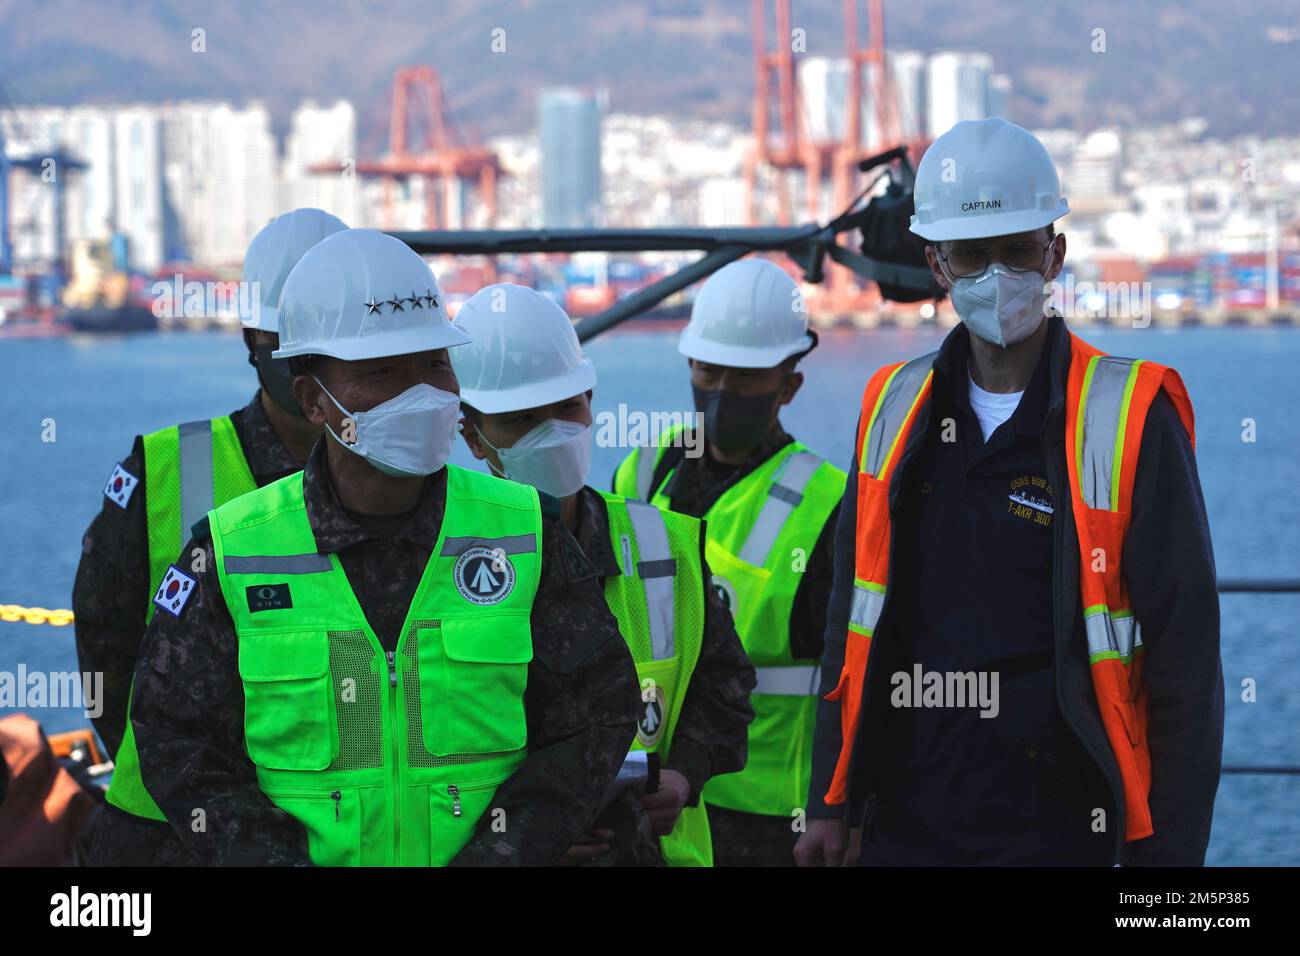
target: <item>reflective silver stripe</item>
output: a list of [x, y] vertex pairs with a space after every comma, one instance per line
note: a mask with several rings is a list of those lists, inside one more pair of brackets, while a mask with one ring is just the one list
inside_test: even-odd
[[494, 551], [499, 550], [505, 554], [514, 554], [533, 553], [536, 549], [536, 535], [525, 534], [490, 538], [471, 536], [445, 538], [440, 556], [460, 556], [473, 547], [481, 547]]
[[636, 482], [636, 497], [646, 501], [650, 500], [652, 491], [650, 487], [658, 457], [658, 447], [647, 446], [639, 449], [638, 454]]
[[814, 664], [804, 666], [762, 667], [756, 668], [757, 684], [752, 693], [791, 696], [804, 696], [816, 694], [820, 668]]
[[938, 353], [934, 352], [910, 361], [897, 370], [879, 402], [879, 409], [866, 437], [866, 451], [863, 469], [868, 475], [878, 476], [886, 454], [902, 427], [909, 411], [928, 375]]
[[1127, 660], [1143, 646], [1140, 626], [1135, 617], [1129, 615], [1113, 616], [1103, 609], [1085, 617], [1085, 630], [1090, 658], [1105, 652], [1115, 652]]
[[[675, 652], [675, 618], [673, 578], [661, 576], [642, 577], [647, 607], [653, 661], [674, 657]], [[659, 562], [672, 561], [664, 520], [658, 508], [628, 499], [626, 505], [632, 524], [640, 561], [638, 567], [653, 566]]]
[[643, 579], [667, 577], [673, 577], [676, 573], [676, 560], [671, 558], [666, 560], [646, 561], [638, 562], [637, 569], [638, 576]]
[[850, 622], [859, 627], [874, 631], [882, 609], [885, 595], [880, 592], [871, 590], [855, 584], [851, 603]]
[[304, 574], [330, 571], [332, 566], [328, 555], [316, 553], [270, 556], [245, 556], [227, 555], [224, 559], [224, 569], [227, 574]]
[[211, 420], [182, 423], [178, 428], [179, 434], [178, 467], [179, 475], [181, 519], [179, 548], [189, 542], [192, 526], [203, 518], [213, 507], [213, 457]]
[[1119, 479], [1114, 473], [1115, 443], [1120, 421], [1126, 387], [1135, 360], [1121, 357], [1103, 356], [1093, 360], [1093, 369], [1088, 390], [1083, 399], [1083, 433], [1081, 455], [1078, 465], [1082, 493], [1088, 508], [1111, 510], [1112, 481]]
[[740, 560], [755, 566], [763, 566], [782, 529], [794, 510], [802, 500], [803, 492], [812, 476], [823, 460], [815, 454], [804, 451], [789, 456], [777, 471], [762, 508], [739, 553]]

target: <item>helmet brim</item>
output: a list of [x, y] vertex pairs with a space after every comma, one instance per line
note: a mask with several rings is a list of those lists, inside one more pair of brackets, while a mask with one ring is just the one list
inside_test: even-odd
[[1058, 207], [1051, 210], [1029, 210], [974, 216], [961, 219], [950, 219], [928, 224], [917, 223], [917, 216], [913, 214], [910, 231], [931, 242], [997, 237], [1036, 230], [1048, 226], [1071, 211], [1063, 198]]
[[476, 389], [461, 383], [460, 393], [462, 402], [485, 414], [495, 414], [539, 407], [568, 399], [593, 389], [596, 384], [596, 373], [589, 358], [584, 357], [580, 363], [561, 376], [534, 383], [530, 383], [503, 390]]
[[406, 330], [370, 335], [359, 338], [307, 343], [301, 346], [279, 349], [272, 353], [272, 358], [285, 358], [305, 354], [326, 355], [346, 361], [354, 361], [403, 355], [464, 345], [472, 341], [471, 337], [461, 329], [448, 322], [440, 326], [417, 332]]
[[760, 369], [775, 367], [792, 356], [804, 353], [814, 346], [814, 338], [806, 333], [798, 342], [772, 346], [757, 347], [725, 344], [703, 339], [693, 334], [689, 326], [684, 328], [679, 339], [678, 351], [686, 357], [707, 363], [731, 367]]

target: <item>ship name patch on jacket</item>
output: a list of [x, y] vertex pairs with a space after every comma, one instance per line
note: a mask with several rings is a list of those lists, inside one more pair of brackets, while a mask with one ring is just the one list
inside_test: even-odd
[[158, 607], [176, 617], [180, 617], [181, 613], [189, 599], [197, 590], [197, 582], [173, 565], [169, 565], [168, 570], [154, 596], [153, 601]]
[[104, 490], [104, 495], [120, 507], [125, 509], [138, 483], [138, 479], [129, 472], [125, 470], [119, 461], [115, 466], [108, 480]]

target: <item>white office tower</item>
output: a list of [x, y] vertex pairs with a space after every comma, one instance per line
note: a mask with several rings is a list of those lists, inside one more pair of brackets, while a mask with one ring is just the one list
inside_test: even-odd
[[798, 82], [807, 123], [807, 134], [815, 141], [842, 140], [846, 132], [847, 120], [849, 68], [846, 57], [802, 57], [798, 64]]
[[984, 53], [953, 51], [935, 53], [930, 59], [928, 77], [928, 118], [930, 135], [936, 137], [947, 131], [958, 121], [983, 119], [989, 117], [989, 79], [992, 72], [992, 58]]
[[143, 271], [156, 270], [165, 260], [164, 239], [165, 225], [163, 127], [158, 110], [146, 107], [129, 107], [118, 111], [113, 115], [114, 127], [113, 165], [115, 173], [115, 228], [127, 236], [130, 244], [132, 266]]
[[988, 105], [988, 116], [1008, 118], [1008, 108], [1012, 87], [1010, 75], [998, 73], [991, 76], [989, 80]]
[[259, 103], [239, 110], [226, 103], [184, 102], [165, 107], [167, 182], [169, 196], [182, 222], [185, 251], [194, 261], [212, 266], [240, 264], [249, 241], [280, 209], [276, 177], [276, 147], [267, 110]]
[[[308, 99], [293, 112], [286, 140], [282, 170], [282, 187], [279, 212], [302, 207], [320, 208], [337, 216], [350, 225], [360, 225], [360, 181], [355, 170], [357, 160], [356, 113], [352, 103], [341, 99], [328, 106], [320, 106]], [[345, 163], [341, 172], [312, 173], [312, 165]]]
[[[920, 138], [926, 134], [926, 110], [927, 64], [925, 55], [918, 51], [901, 49], [897, 50], [886, 50], [886, 59], [893, 82], [898, 111], [900, 133], [905, 140]], [[919, 161], [919, 157], [913, 157], [913, 161]]]

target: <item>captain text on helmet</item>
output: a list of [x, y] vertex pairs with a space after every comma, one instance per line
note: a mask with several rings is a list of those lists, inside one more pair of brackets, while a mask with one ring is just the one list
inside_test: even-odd
[[301, 469], [321, 429], [305, 417], [294, 396], [286, 361], [270, 358], [279, 343], [278, 299], [288, 275], [306, 251], [323, 239], [347, 227], [337, 217], [318, 209], [300, 208], [277, 217], [254, 236], [244, 257], [242, 281], [253, 293], [253, 309], [240, 317], [249, 361], [257, 370], [260, 388], [245, 407], [222, 417], [173, 425], [137, 438], [130, 454], [115, 466], [105, 488], [103, 509], [86, 532], [73, 595], [78, 653], [83, 671], [104, 673], [107, 706], [95, 725], [116, 765], [105, 808], [98, 818], [89, 856], [94, 865], [173, 865], [188, 862], [188, 855], [143, 785], [128, 710], [131, 681], [142, 636], [156, 608], [153, 598], [178, 550], [190, 536], [190, 528], [208, 509]]
[[598, 588], [572, 574], [533, 488], [446, 464], [459, 420], [458, 384], [447, 353], [471, 341], [446, 318], [439, 286], [426, 263], [403, 243], [378, 231], [358, 229], [338, 233], [315, 246], [291, 273], [280, 296], [281, 342], [274, 357], [291, 359], [294, 394], [310, 421], [326, 429], [302, 471], [211, 510], [185, 550], [205, 556], [201, 572], [174, 566], [165, 580], [136, 674], [134, 724], [145, 784], [188, 849], [202, 863], [371, 865], [540, 864], [552, 863], [585, 831], [632, 740], [636, 721], [636, 670]]
[[[641, 682], [639, 727], [633, 749], [657, 756], [658, 788], [605, 809], [591, 832], [568, 851], [566, 861], [580, 863], [602, 858], [631, 864], [711, 865], [712, 851], [708, 819], [699, 797], [709, 779], [744, 767], [753, 673], [728, 611], [710, 587], [700, 520], [661, 511], [645, 502], [596, 491], [586, 484], [592, 449], [591, 398], [596, 381], [595, 369], [582, 351], [568, 315], [547, 297], [529, 288], [504, 283], [479, 290], [459, 311], [456, 322], [474, 341], [452, 353], [466, 416], [463, 434], [470, 449], [495, 473], [539, 489], [545, 510], [555, 510], [573, 541], [574, 560], [585, 561], [584, 573], [597, 580], [633, 656]], [[636, 839], [646, 815], [653, 840], [646, 846]]]
[[843, 492], [845, 474], [789, 435], [781, 426], [778, 412], [795, 397], [804, 379], [795, 366], [816, 344], [798, 285], [774, 263], [754, 258], [729, 264], [710, 277], [701, 288], [678, 347], [688, 361], [696, 407], [703, 420], [705, 455], [690, 458], [676, 432], [660, 436], [658, 447], [633, 450], [615, 473], [614, 491], [671, 512], [705, 519], [707, 556], [715, 591], [733, 615], [740, 638], [757, 672], [745, 770], [711, 780], [705, 791], [717, 865], [789, 865], [807, 797], [817, 678], [831, 581], [833, 516]]
[[[840, 862], [847, 826], [865, 823], [860, 861], [865, 864], [1202, 864], [1208, 840], [1222, 747], [1223, 701], [1216, 574], [1195, 459], [1192, 406], [1177, 372], [1155, 363], [1102, 354], [1045, 311], [1046, 285], [1062, 270], [1066, 239], [1052, 225], [1069, 211], [1047, 149], [1028, 131], [996, 118], [958, 123], [929, 147], [917, 172], [912, 230], [928, 241], [927, 258], [962, 320], [936, 353], [884, 367], [871, 376], [861, 402], [855, 453], [836, 536], [835, 576], [815, 740], [810, 806], [817, 816], [795, 850], [801, 864]], [[976, 687], [996, 689], [996, 706], [986, 706]]]

